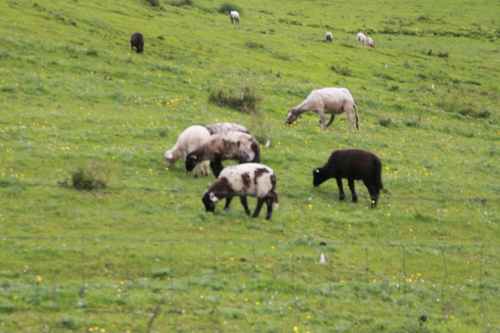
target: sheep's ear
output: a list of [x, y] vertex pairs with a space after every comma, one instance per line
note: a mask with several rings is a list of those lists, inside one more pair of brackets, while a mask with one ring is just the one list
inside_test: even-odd
[[197, 160], [197, 156], [195, 155], [194, 155], [191, 157], [195, 160]]
[[220, 200], [215, 196], [216, 195], [212, 192], [211, 191], [209, 196], [211, 201], [215, 203], [216, 203]]
[[314, 172], [316, 173], [320, 173], [320, 171], [317, 167], [317, 170], [316, 168]]
[[301, 114], [300, 116], [299, 114], [299, 118], [302, 118]]

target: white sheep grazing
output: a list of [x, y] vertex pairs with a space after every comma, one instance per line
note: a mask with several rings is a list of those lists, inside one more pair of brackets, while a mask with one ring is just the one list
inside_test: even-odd
[[246, 214], [250, 216], [250, 211], [247, 204], [246, 196], [253, 196], [257, 197], [257, 205], [252, 217], [254, 218], [258, 216], [265, 201], [267, 208], [266, 220], [270, 219], [272, 214], [272, 210], [278, 208], [278, 198], [276, 192], [276, 177], [272, 169], [264, 165], [257, 163], [246, 163], [244, 164], [230, 166], [224, 169], [220, 174], [217, 180], [203, 196], [202, 200], [205, 206], [207, 212], [213, 212], [217, 203], [222, 199], [226, 199], [226, 203], [224, 209], [228, 209], [231, 201], [234, 196], [239, 196]]
[[325, 36], [326, 42], [332, 42], [333, 38], [333, 35], [329, 32], [327, 32]]
[[238, 12], [236, 11], [234, 11], [228, 10], [229, 16], [231, 20], [231, 23], [237, 22], [235, 23], [239, 24], [240, 17]]
[[[211, 137], [210, 132], [203, 126], [195, 125], [189, 127], [180, 134], [174, 147], [166, 152], [164, 156], [167, 167], [171, 167], [175, 162], [186, 157], [191, 151], [195, 150], [198, 146], [202, 144]], [[194, 176], [197, 177], [199, 172], [202, 175], [207, 176], [209, 172], [209, 161], [202, 161], [194, 172]]]
[[369, 37], [367, 37], [365, 41], [365, 46], [368, 47], [372, 47], [374, 48], [375, 46], [373, 40]]
[[234, 123], [226, 122], [222, 122], [220, 123], [216, 123], [208, 125], [205, 126], [210, 133], [212, 135], [222, 133], [226, 133], [232, 131], [245, 133], [249, 134], [249, 131], [244, 126]]
[[357, 42], [359, 42], [361, 44], [365, 44], [366, 38], [366, 37], [362, 32], [358, 32], [357, 37]]
[[260, 146], [258, 141], [249, 134], [238, 132], [226, 132], [228, 133], [213, 134], [208, 140], [186, 156], [186, 170], [191, 171], [196, 165], [202, 161], [209, 160], [213, 173], [217, 178], [223, 169], [222, 160], [231, 159], [237, 160], [241, 163], [260, 163]]
[[[348, 89], [344, 88], [322, 88], [324, 89], [313, 90], [309, 95], [302, 103], [288, 111], [286, 123], [291, 124], [305, 112], [312, 111], [319, 114], [320, 122], [322, 129], [325, 130], [333, 121], [336, 114], [346, 113], [350, 121], [350, 130], [353, 131], [354, 122], [351, 113], [351, 108], [354, 106], [356, 118], [356, 127], [359, 131], [359, 123], [358, 110], [353, 98]], [[332, 115], [325, 127], [325, 113]]]

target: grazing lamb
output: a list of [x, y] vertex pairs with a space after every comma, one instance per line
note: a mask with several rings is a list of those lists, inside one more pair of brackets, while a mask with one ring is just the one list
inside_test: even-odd
[[[325, 88], [317, 90], [313, 90], [309, 95], [302, 103], [288, 111], [286, 123], [291, 124], [305, 112], [312, 111], [319, 114], [320, 122], [322, 129], [325, 130], [333, 121], [336, 114], [346, 113], [350, 121], [350, 130], [353, 131], [354, 122], [351, 113], [351, 108], [354, 106], [356, 118], [356, 127], [359, 131], [359, 120], [357, 107], [350, 92], [345, 88]], [[329, 122], [325, 126], [325, 113], [331, 115]]]
[[[184, 158], [191, 152], [211, 137], [210, 133], [205, 127], [197, 125], [189, 127], [180, 134], [174, 147], [166, 152], [164, 156], [167, 167], [171, 167], [175, 162], [182, 158]], [[209, 161], [204, 161], [198, 165], [194, 172], [194, 177], [198, 177], [198, 173], [205, 176], [208, 176], [209, 170]]]
[[220, 174], [217, 180], [203, 196], [202, 200], [205, 206], [207, 212], [214, 212], [217, 202], [225, 198], [226, 201], [224, 209], [228, 209], [231, 201], [234, 196], [239, 196], [246, 214], [250, 216], [250, 211], [247, 204], [246, 196], [253, 196], [257, 197], [257, 205], [252, 217], [254, 218], [258, 216], [265, 201], [267, 205], [267, 211], [266, 220], [270, 219], [272, 214], [272, 210], [278, 208], [278, 198], [276, 192], [276, 177], [272, 169], [264, 165], [257, 163], [246, 163], [244, 164], [230, 166], [224, 169]]
[[135, 46], [137, 53], [143, 53], [144, 42], [144, 38], [142, 34], [137, 32], [137, 33], [132, 34], [130, 41], [131, 45], [131, 49], [132, 51]]
[[372, 152], [358, 149], [347, 149], [345, 150], [338, 150], [333, 152], [324, 166], [313, 170], [313, 185], [318, 186], [330, 178], [336, 178], [340, 194], [340, 200], [344, 200], [345, 196], [342, 183], [342, 178], [347, 178], [349, 187], [352, 194], [352, 201], [357, 203], [357, 196], [355, 189], [354, 180], [362, 180], [367, 188], [371, 197], [372, 208], [377, 205], [379, 193], [383, 186], [381, 177], [382, 165], [380, 158]]
[[362, 32], [358, 32], [356, 40], [358, 40], [356, 41], [363, 45], [364, 43], [365, 45], [366, 37]]
[[220, 123], [216, 123], [208, 125], [205, 126], [212, 136], [213, 134], [226, 133], [232, 131], [236, 132], [240, 132], [249, 134], [249, 132], [244, 126], [234, 123], [226, 122], [222, 122]]
[[196, 165], [202, 161], [208, 160], [213, 173], [217, 178], [223, 169], [222, 160], [231, 159], [237, 160], [241, 163], [260, 163], [260, 146], [258, 141], [249, 134], [238, 132], [226, 132], [228, 133], [215, 134], [210, 137], [206, 142], [187, 155], [186, 160], [186, 170], [191, 171]]
[[325, 36], [326, 42], [332, 42], [333, 38], [333, 35], [329, 32], [327, 32]]
[[239, 24], [240, 17], [238, 12], [236, 11], [234, 11], [228, 10], [229, 16], [231, 20], [231, 24], [232, 23], [236, 22], [236, 24]]
[[367, 37], [365, 41], [365, 46], [368, 47], [372, 47], [374, 48], [375, 46], [373, 40], [369, 37]]

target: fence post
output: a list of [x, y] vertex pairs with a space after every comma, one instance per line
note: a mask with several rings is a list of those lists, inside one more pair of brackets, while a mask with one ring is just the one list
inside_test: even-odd
[[402, 261], [403, 279], [403, 292], [405, 295], [407, 291], [406, 286], [406, 276], [407, 278], [406, 271], [406, 260], [405, 255], [406, 257], [405, 249], [405, 245], [403, 244], [401, 245], [402, 249]]
[[365, 261], [366, 259], [365, 275], [366, 283], [368, 283], [370, 282], [368, 276], [369, 268], [370, 270], [369, 263], [369, 255], [368, 246], [369, 245], [365, 246]]
[[441, 246], [441, 252], [443, 260], [444, 268], [444, 279], [441, 290], [441, 296], [442, 306], [443, 316], [447, 315], [446, 314], [446, 310], [445, 293], [445, 285], [447, 285], [448, 273], [447, 268], [447, 264], [445, 255], [445, 251], [446, 247], [445, 246]]
[[[82, 280], [82, 284], [81, 289], [79, 293], [79, 296], [84, 299], [86, 299], [86, 292], [87, 292], [85, 284], [86, 284], [85, 275], [86, 266], [85, 245], [85, 239], [83, 235], [80, 240], [81, 244], [81, 253], [82, 263], [81, 268]], [[87, 327], [88, 319], [88, 315], [87, 308], [85, 305], [84, 310], [84, 317], [85, 327]]]

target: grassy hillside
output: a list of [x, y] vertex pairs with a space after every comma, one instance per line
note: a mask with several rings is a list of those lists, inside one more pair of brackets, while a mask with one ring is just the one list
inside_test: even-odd
[[[500, 277], [500, 256], [497, 233], [500, 227], [500, 113], [499, 3], [489, 1], [460, 2], [332, 1], [256, 1], [234, 2], [241, 14], [241, 25], [232, 25], [227, 14], [218, 13], [223, 1], [35, 1], [11, 0], [0, 3], [0, 116], [0, 332], [163, 332], [167, 331], [274, 332], [500, 332], [500, 321], [497, 314]], [[272, 167], [277, 175], [280, 206], [270, 221], [246, 217], [237, 199], [228, 211], [205, 212], [200, 196], [215, 181], [213, 176], [196, 179], [184, 172], [183, 162], [166, 169], [163, 156], [186, 126], [226, 121], [244, 124], [262, 144], [262, 163]], [[314, 189], [311, 170], [324, 164], [334, 149], [359, 148], [372, 151], [382, 158], [384, 190], [377, 209], [370, 209], [366, 188], [361, 182], [356, 183], [361, 202], [339, 201], [334, 179]], [[346, 115], [339, 115], [326, 132], [321, 130], [316, 114], [308, 113], [291, 126], [285, 125], [286, 113], [315, 89], [334, 86], [349, 88], [360, 111], [361, 131], [350, 132]], [[257, 113], [244, 113], [208, 101], [213, 87], [239, 92], [242, 87], [254, 89], [261, 102]], [[88, 191], [74, 189], [71, 178], [79, 168], [92, 169], [107, 187]], [[129, 38], [137, 30], [146, 38], [144, 54], [131, 52]], [[373, 38], [375, 49], [356, 44], [358, 30]], [[332, 43], [323, 42], [327, 30], [335, 36]], [[320, 264], [321, 252], [327, 261]]]

